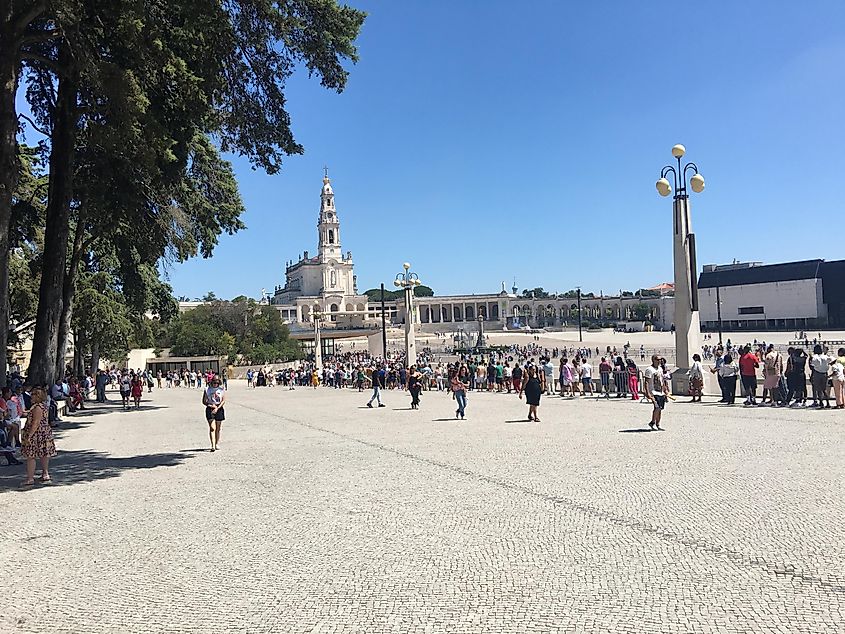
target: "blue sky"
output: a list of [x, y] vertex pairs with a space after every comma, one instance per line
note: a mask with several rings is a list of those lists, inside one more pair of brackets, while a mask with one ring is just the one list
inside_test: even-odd
[[212, 259], [171, 266], [167, 271], [176, 295], [199, 296], [212, 289], [221, 297], [253, 296], [284, 282], [284, 263], [305, 251], [316, 252], [316, 223], [323, 165], [329, 166], [340, 218], [342, 247], [353, 252], [360, 291], [391, 280], [406, 260], [438, 294], [499, 291], [501, 282], [562, 292], [579, 285], [588, 291], [635, 289], [671, 279], [671, 201], [658, 196], [653, 185], [674, 143], [683, 143], [707, 180], [707, 190], [691, 200], [699, 264], [746, 260], [773, 262], [813, 258], [842, 259], [842, 147], [845, 134], [845, 3], [840, 1], [788, 2], [627, 2], [380, 1], [352, 2], [369, 13], [359, 40], [360, 57], [341, 96], [325, 90], [303, 73], [291, 79], [287, 92], [295, 134], [306, 154], [288, 159], [280, 175], [268, 176], [233, 158], [246, 208], [247, 231], [222, 239]]

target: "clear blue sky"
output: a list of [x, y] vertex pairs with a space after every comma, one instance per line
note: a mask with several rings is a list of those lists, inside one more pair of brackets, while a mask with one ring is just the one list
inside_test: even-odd
[[671, 279], [671, 200], [658, 197], [653, 185], [674, 144], [683, 142], [708, 181], [705, 193], [693, 196], [692, 211], [700, 264], [741, 260], [842, 259], [842, 197], [845, 96], [845, 2], [735, 2], [371, 1], [352, 2], [369, 13], [359, 41], [360, 58], [342, 95], [327, 91], [301, 73], [289, 83], [288, 96], [294, 131], [306, 154], [289, 159], [280, 174], [270, 177], [234, 159], [245, 204], [247, 231], [222, 239], [212, 259], [173, 266], [168, 272], [176, 294], [194, 297], [213, 289], [220, 297], [253, 296], [284, 282], [284, 263], [305, 251], [316, 252], [316, 223], [323, 164], [329, 166], [340, 218], [343, 249], [353, 250], [360, 291], [392, 280], [406, 259], [437, 294], [500, 291], [500, 282], [563, 292], [580, 284], [586, 291], [635, 289]]

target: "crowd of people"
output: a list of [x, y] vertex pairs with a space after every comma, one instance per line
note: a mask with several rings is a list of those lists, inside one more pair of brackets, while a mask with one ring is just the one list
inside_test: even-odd
[[[672, 393], [670, 367], [664, 357], [653, 353], [650, 365], [638, 366], [628, 343], [618, 348], [562, 347], [546, 348], [534, 342], [473, 355], [465, 354], [450, 362], [435, 359], [430, 349], [424, 349], [409, 368], [403, 353], [390, 353], [386, 358], [361, 351], [328, 356], [320, 368], [311, 360], [281, 369], [262, 368], [245, 372], [248, 388], [282, 386], [291, 390], [301, 387], [372, 391], [366, 407], [386, 407], [382, 399], [385, 391], [407, 392], [412, 410], [421, 409], [424, 391], [448, 392], [455, 401], [455, 419], [466, 420], [469, 392], [512, 394], [526, 402], [529, 421], [538, 422], [541, 397], [555, 395], [568, 400], [582, 397], [647, 399], [653, 406], [649, 427], [658, 430], [667, 400], [677, 400]], [[76, 378], [70, 371], [49, 386], [31, 385], [15, 371], [9, 374], [0, 399], [0, 465], [21, 464], [20, 458], [26, 459], [26, 487], [36, 483], [36, 462], [41, 463], [40, 482], [50, 482], [49, 461], [56, 453], [51, 429], [61, 423], [58, 406], [64, 402], [69, 411], [84, 410], [93, 390], [96, 402], [105, 403], [107, 386], [118, 389], [124, 410], [138, 409], [145, 389], [150, 393], [154, 387], [204, 390], [202, 398], [212, 451], [218, 451], [225, 410], [228, 371], [186, 369], [163, 371], [112, 368]], [[687, 375], [691, 402], [702, 402], [705, 373], [716, 374], [721, 394], [720, 403], [734, 405], [740, 388], [746, 406], [807, 407], [845, 409], [845, 348], [839, 348], [834, 356], [823, 343], [814, 343], [808, 353], [803, 346], [790, 346], [783, 354], [775, 345], [757, 341], [737, 347], [728, 339], [725, 344], [705, 344], [701, 354], [694, 354]], [[761, 399], [757, 398], [759, 374], [763, 374]], [[641, 360], [646, 351], [639, 349]]]
[[[721, 396], [720, 402], [732, 405], [736, 402], [737, 390], [739, 385], [746, 406], [807, 407], [845, 409], [845, 348], [839, 348], [834, 356], [824, 344], [816, 343], [810, 348], [810, 352], [799, 346], [789, 346], [784, 354], [777, 350], [775, 344], [755, 343], [736, 348], [728, 341], [725, 346], [716, 347], [713, 354], [714, 364], [709, 368], [710, 372], [717, 375]], [[693, 400], [701, 401], [701, 388], [704, 372], [701, 358], [695, 355], [689, 373]], [[757, 401], [758, 375], [761, 371], [763, 380], [761, 398]], [[808, 406], [808, 382], [811, 401]]]

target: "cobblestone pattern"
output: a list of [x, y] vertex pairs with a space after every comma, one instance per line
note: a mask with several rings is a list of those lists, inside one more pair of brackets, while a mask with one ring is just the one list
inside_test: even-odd
[[519, 422], [526, 409], [513, 395], [471, 394], [467, 422], [453, 420], [453, 403], [445, 394], [424, 393], [422, 410], [409, 411], [407, 396], [388, 392], [386, 409], [362, 410], [366, 395], [333, 390], [247, 390], [238, 383], [231, 392], [220, 452], [209, 453], [198, 393], [179, 390], [156, 392], [140, 412], [79, 416], [77, 427], [60, 433], [52, 486], [29, 491], [12, 490], [21, 472], [0, 471], [0, 509], [11, 531], [0, 546], [9, 584], [19, 598], [0, 607], [2, 632], [733, 632], [841, 632], [845, 614], [842, 441], [845, 418], [839, 413], [670, 404], [665, 414], [665, 433], [619, 433], [644, 427], [650, 407], [631, 402], [543, 399], [541, 424]]

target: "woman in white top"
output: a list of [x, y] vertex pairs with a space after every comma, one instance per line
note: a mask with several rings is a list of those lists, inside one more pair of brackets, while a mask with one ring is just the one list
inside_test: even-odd
[[735, 402], [737, 382], [739, 374], [739, 367], [730, 354], [726, 354], [721, 364], [716, 371], [721, 380], [723, 388], [725, 392], [725, 403], [733, 405]]
[[700, 354], [693, 354], [693, 361], [688, 373], [690, 384], [690, 393], [692, 398], [690, 402], [701, 402], [701, 400], [703, 389], [703, 371]]

